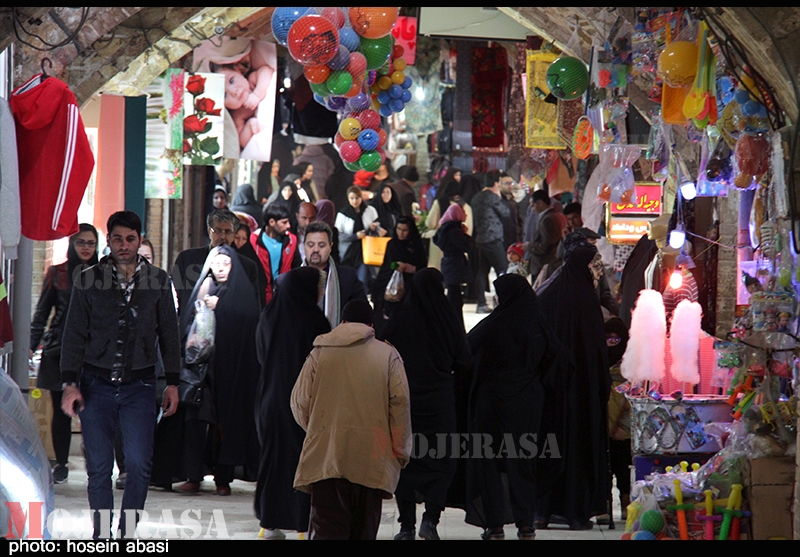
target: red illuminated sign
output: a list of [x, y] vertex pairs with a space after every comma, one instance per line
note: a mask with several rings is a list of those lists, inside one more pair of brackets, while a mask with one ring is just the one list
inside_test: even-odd
[[418, 26], [416, 17], [403, 16], [399, 16], [392, 32], [396, 45], [400, 45], [404, 48], [403, 58], [408, 65], [414, 65], [416, 53], [417, 34]]
[[635, 189], [636, 201], [624, 204], [614, 203], [609, 203], [609, 209], [612, 215], [638, 214], [639, 215], [652, 215], [656, 216], [662, 214], [662, 188], [660, 184], [647, 182], [648, 183], [637, 183]]

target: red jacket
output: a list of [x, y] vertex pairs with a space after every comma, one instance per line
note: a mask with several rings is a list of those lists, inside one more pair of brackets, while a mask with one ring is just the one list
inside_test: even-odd
[[37, 74], [26, 83], [13, 91], [9, 103], [15, 119], [19, 168], [19, 185], [22, 234], [28, 238], [42, 241], [58, 239], [79, 231], [77, 213], [94, 166], [94, 157], [82, 121], [76, 99], [66, 83], [52, 76], [42, 80], [42, 74]]
[[[272, 277], [272, 266], [269, 252], [261, 240], [262, 230], [258, 229], [250, 235], [250, 242], [253, 247], [264, 270], [266, 277], [266, 304], [270, 301], [274, 292], [276, 277]], [[291, 232], [287, 232], [286, 236], [282, 239], [281, 260], [279, 266], [279, 275], [287, 272], [293, 268], [299, 266], [299, 253], [297, 250], [297, 237]]]

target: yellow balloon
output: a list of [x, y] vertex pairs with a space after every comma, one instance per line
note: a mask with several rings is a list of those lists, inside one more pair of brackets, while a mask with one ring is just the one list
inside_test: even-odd
[[667, 45], [659, 56], [657, 64], [658, 72], [666, 83], [673, 87], [684, 87], [692, 85], [695, 79], [698, 67], [697, 61], [698, 49], [695, 43], [687, 41], [676, 41]]
[[381, 92], [382, 89], [380, 87], [377, 81], [375, 82], [374, 82], [370, 88], [371, 92], [376, 95]]
[[388, 76], [383, 76], [378, 79], [378, 84], [381, 90], [388, 90], [391, 86], [393, 82], [391, 78]]
[[355, 140], [361, 132], [361, 123], [355, 118], [346, 118], [341, 121], [339, 128], [339, 132], [345, 140]]
[[398, 71], [402, 71], [401, 72], [405, 70], [407, 66], [407, 62], [402, 58], [398, 58], [394, 60], [393, 65], [394, 70]]
[[394, 84], [401, 84], [405, 81], [405, 76], [403, 72], [401, 71], [394, 71], [391, 75], [391, 82]]

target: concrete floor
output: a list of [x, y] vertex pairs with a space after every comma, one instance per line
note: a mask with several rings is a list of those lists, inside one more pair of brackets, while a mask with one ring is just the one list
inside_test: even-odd
[[[140, 524], [138, 537], [156, 539], [174, 538], [175, 534], [163, 529], [164, 511], [170, 511], [176, 525], [187, 524], [179, 519], [186, 509], [197, 510], [191, 517], [198, 521], [203, 537], [217, 538], [226, 535], [231, 539], [258, 541], [259, 526], [253, 510], [255, 483], [233, 481], [231, 496], [223, 497], [216, 495], [213, 479], [210, 475], [203, 483], [199, 494], [187, 495], [152, 487], [149, 491], [145, 510], [149, 517]], [[56, 508], [68, 511], [71, 517], [76, 518], [89, 509], [86, 491], [87, 483], [84, 460], [80, 445], [80, 434], [74, 434], [72, 443], [68, 482], [54, 486]], [[624, 531], [624, 522], [617, 520], [614, 529], [597, 525], [590, 531], [569, 531], [566, 526], [553, 525], [549, 529], [537, 531], [537, 539], [554, 540], [617, 540]], [[447, 508], [443, 514], [437, 531], [443, 540], [480, 540], [481, 529], [464, 522], [465, 513], [458, 509]], [[86, 539], [91, 537], [91, 524], [87, 516], [81, 523], [68, 524], [56, 519], [52, 533], [54, 537], [73, 539]], [[399, 530], [396, 505], [393, 500], [386, 500], [377, 539], [390, 541]], [[475, 304], [467, 304], [464, 308], [465, 326], [469, 330], [486, 315], [475, 314]], [[507, 540], [516, 540], [516, 529], [512, 524], [505, 528]], [[123, 491], [114, 490], [115, 507], [119, 507]], [[286, 540], [295, 540], [303, 538], [296, 532], [286, 532]], [[214, 511], [221, 511], [224, 523], [216, 519], [211, 523]], [[619, 499], [615, 497], [614, 516], [619, 518]], [[190, 529], [178, 529], [177, 534], [193, 535]], [[422, 505], [418, 505], [418, 525], [424, 509]]]

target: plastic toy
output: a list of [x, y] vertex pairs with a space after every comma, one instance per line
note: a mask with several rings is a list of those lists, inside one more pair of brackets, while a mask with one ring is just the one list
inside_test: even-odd
[[705, 514], [696, 513], [696, 517], [704, 522], [705, 532], [705, 540], [714, 540], [714, 522], [719, 522], [723, 519], [721, 515], [714, 514], [714, 508], [713, 495], [711, 490], [704, 490], [705, 498]]
[[681, 540], [689, 540], [688, 527], [686, 515], [686, 511], [695, 509], [692, 503], [684, 504], [683, 499], [683, 495], [681, 485], [679, 479], [674, 479], [676, 505], [668, 505], [668, 510], [672, 511], [676, 511], [678, 520], [680, 537]]
[[729, 535], [734, 514], [740, 511], [736, 511], [736, 506], [741, 495], [742, 485], [740, 484], [734, 484], [731, 488], [731, 494], [728, 499], [727, 507], [723, 508], [719, 506], [717, 510], [723, 514], [723, 518], [719, 538], [721, 540], [727, 540]]

